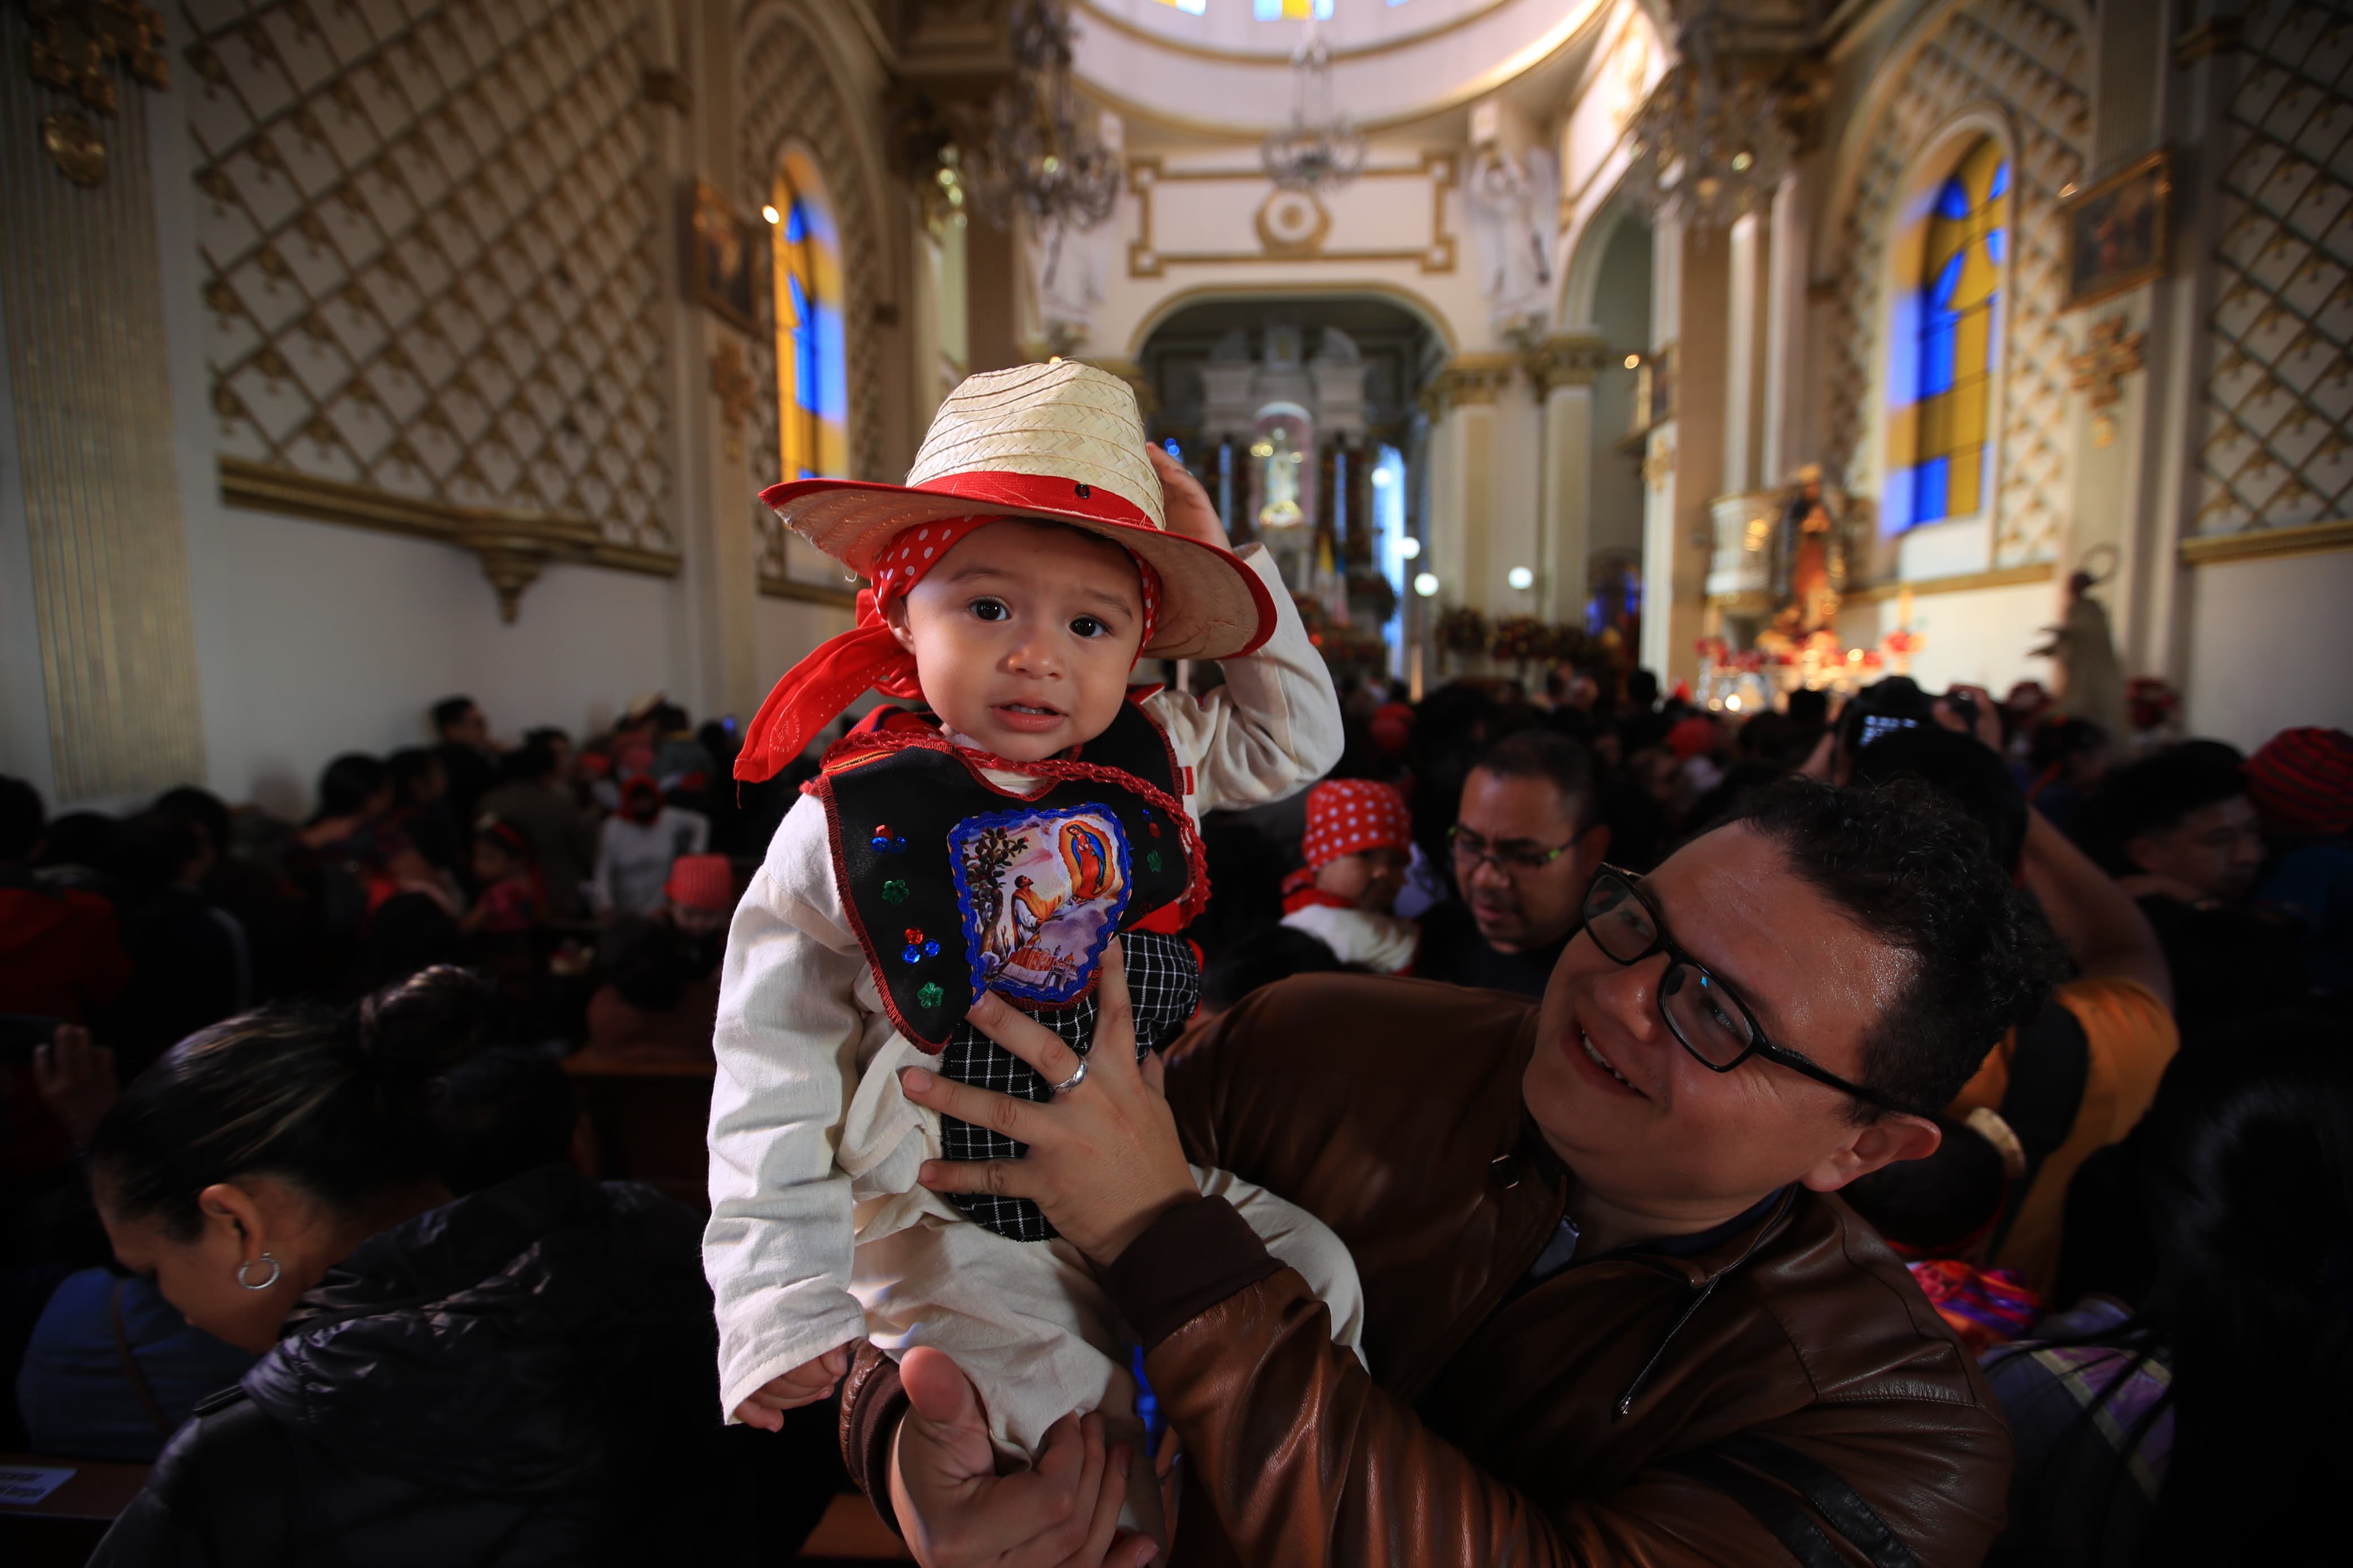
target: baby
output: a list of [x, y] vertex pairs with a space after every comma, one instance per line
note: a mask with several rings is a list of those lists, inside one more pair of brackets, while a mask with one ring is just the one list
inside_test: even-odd
[[[1028, 1200], [931, 1193], [915, 1180], [924, 1159], [1005, 1159], [1023, 1146], [907, 1101], [898, 1076], [910, 1064], [1038, 1100], [1055, 1089], [964, 1020], [983, 989], [997, 992], [1085, 1051], [1094, 1031], [1093, 985], [1105, 944], [1119, 936], [1141, 1054], [1180, 1030], [1198, 999], [1198, 971], [1179, 931], [1208, 896], [1194, 813], [1291, 794], [1337, 756], [1341, 722], [1331, 684], [1263, 551], [1234, 556], [1199, 486], [1146, 443], [1131, 391], [1106, 372], [1068, 362], [972, 376], [941, 407], [904, 488], [817, 479], [773, 487], [762, 498], [800, 535], [870, 579], [856, 629], [818, 648], [778, 684], [747, 733], [737, 776], [766, 779], [862, 691], [923, 699], [929, 716], [882, 707], [837, 745], [781, 826], [731, 925], [716, 1028], [706, 1267], [717, 1300], [723, 1406], [733, 1418], [774, 1428], [785, 1410], [825, 1396], [862, 1339], [894, 1355], [924, 1344], [950, 1352], [978, 1387], [1001, 1455], [1025, 1461], [1064, 1413], [1097, 1410], [1134, 1455], [1129, 1524], [1162, 1534], [1117, 1316], [1089, 1263]], [[1362, 1295], [1345, 1246], [1312, 1216], [1224, 1173], [1196, 1170], [1205, 1193], [1225, 1197], [1328, 1304], [1335, 1340], [1358, 1346]], [[1227, 683], [1204, 701], [1127, 682], [1145, 657], [1221, 658]]]
[[1285, 879], [1283, 924], [1321, 938], [1342, 962], [1388, 974], [1409, 974], [1418, 953], [1420, 933], [1416, 922], [1392, 914], [1411, 856], [1410, 817], [1405, 796], [1392, 785], [1368, 780], [1335, 780], [1318, 784], [1309, 794], [1303, 851], [1308, 867]]

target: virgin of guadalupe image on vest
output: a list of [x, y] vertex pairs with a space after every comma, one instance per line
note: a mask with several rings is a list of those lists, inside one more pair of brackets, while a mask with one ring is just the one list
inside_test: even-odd
[[1114, 816], [1092, 806], [1059, 811], [1019, 810], [975, 816], [951, 831], [950, 847], [960, 903], [965, 911], [974, 987], [1039, 1001], [1064, 1002], [1082, 990], [1127, 902], [1129, 846]]

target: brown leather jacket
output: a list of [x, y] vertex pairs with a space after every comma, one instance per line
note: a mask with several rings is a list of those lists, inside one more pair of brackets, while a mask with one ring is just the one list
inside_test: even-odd
[[[1300, 979], [1258, 993], [1173, 1059], [1168, 1088], [1189, 1152], [1301, 1203], [1348, 1242], [1366, 1288], [1368, 1373], [1331, 1343], [1325, 1310], [1220, 1199], [1179, 1206], [1133, 1244], [1111, 1271], [1111, 1289], [1146, 1347], [1145, 1369], [1187, 1458], [1175, 1561], [1264, 1565], [1641, 1564], [1977, 1565], [2003, 1521], [2010, 1438], [1979, 1371], [1876, 1236], [1838, 1201], [1795, 1187], [1689, 1252], [1632, 1247], [1579, 1261], [1532, 1286], [1527, 1276], [1563, 1216], [1562, 1174], [1528, 1121], [1519, 1088], [1537, 1016], [1526, 999], [1418, 982], [1336, 975]], [[844, 1405], [845, 1457], [863, 1478], [904, 1403], [889, 1363], [869, 1352], [854, 1369]]]

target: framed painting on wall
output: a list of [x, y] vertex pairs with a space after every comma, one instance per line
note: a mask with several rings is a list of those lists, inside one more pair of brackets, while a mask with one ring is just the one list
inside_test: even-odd
[[769, 274], [766, 226], [744, 219], [718, 189], [698, 181], [689, 190], [685, 226], [685, 276], [690, 298], [747, 333], [762, 332], [761, 286]]
[[2160, 277], [2165, 270], [2168, 236], [2167, 207], [2170, 192], [2169, 154], [2161, 150], [2091, 185], [2063, 197], [2059, 206], [2066, 235], [2067, 310], [2085, 307]]

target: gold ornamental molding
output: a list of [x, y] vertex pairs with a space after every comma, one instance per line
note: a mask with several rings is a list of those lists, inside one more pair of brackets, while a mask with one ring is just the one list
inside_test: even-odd
[[2339, 552], [2353, 549], [2353, 518], [2291, 527], [2249, 529], [2236, 533], [2188, 537], [2179, 545], [2179, 558], [2185, 565], [2202, 566], [2253, 559]]
[[1331, 216], [1317, 199], [1308, 196], [1295, 216], [1280, 204], [1292, 195], [1275, 190], [1258, 208], [1252, 223], [1261, 247], [1255, 250], [1167, 251], [1155, 247], [1154, 191], [1158, 184], [1181, 183], [1268, 184], [1262, 172], [1253, 168], [1167, 170], [1159, 156], [1137, 155], [1128, 161], [1128, 185], [1138, 205], [1138, 237], [1128, 245], [1128, 274], [1134, 279], [1163, 277], [1169, 266], [1245, 264], [1283, 261], [1414, 263], [1423, 274], [1452, 274], [1459, 264], [1459, 238], [1446, 230], [1445, 198], [1459, 178], [1456, 156], [1448, 152], [1425, 152], [1418, 163], [1369, 167], [1359, 172], [1358, 180], [1427, 180], [1430, 190], [1430, 243], [1417, 248], [1326, 248], [1323, 242], [1331, 226]]
[[1540, 402], [1556, 387], [1591, 384], [1607, 362], [1610, 350], [1605, 340], [1589, 334], [1566, 334], [1545, 338], [1521, 358]]
[[858, 590], [853, 587], [814, 584], [771, 573], [763, 573], [757, 588], [763, 596], [786, 601], [808, 604], [855, 612]]
[[1891, 581], [1868, 584], [1851, 590], [1841, 597], [1845, 604], [1872, 603], [1898, 597], [1907, 590], [1916, 596], [2023, 585], [2051, 581], [2056, 573], [2052, 563], [2046, 562], [2005, 568], [1911, 581]]
[[1426, 383], [1419, 395], [1419, 407], [1432, 420], [1442, 417], [1449, 409], [1459, 406], [1493, 405], [1523, 368], [1520, 357], [1510, 353], [1469, 353], [1455, 355]]
[[587, 519], [525, 510], [459, 506], [431, 502], [226, 457], [220, 459], [221, 499], [228, 504], [444, 542], [477, 554], [499, 600], [502, 621], [516, 621], [522, 595], [550, 563], [579, 564], [658, 576], [676, 576], [681, 567], [679, 555], [607, 541], [596, 524]]
[[[111, 68], [118, 59], [131, 79], [159, 90], [170, 86], [163, 23], [155, 8], [141, 0], [25, 0], [29, 75], [43, 87], [77, 97], [83, 107], [111, 119], [118, 114], [118, 98]], [[41, 118], [42, 145], [58, 169], [76, 184], [93, 187], [105, 180], [109, 151], [98, 126], [78, 109], [55, 109]]]

